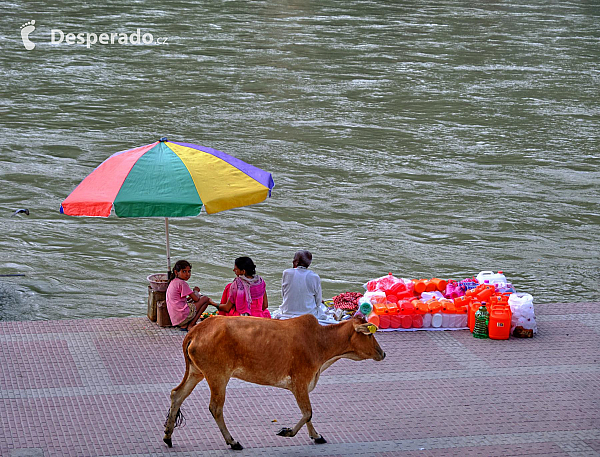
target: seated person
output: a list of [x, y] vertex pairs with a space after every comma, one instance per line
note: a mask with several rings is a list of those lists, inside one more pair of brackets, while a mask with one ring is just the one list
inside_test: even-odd
[[273, 314], [273, 319], [285, 319], [299, 316], [305, 314], [313, 314], [318, 320], [329, 321], [326, 314], [326, 309], [322, 303], [321, 281], [319, 276], [308, 268], [312, 261], [312, 254], [306, 250], [301, 250], [296, 252], [292, 263], [293, 268], [287, 269], [283, 272], [282, 281], [282, 296], [283, 300], [282, 304]]
[[185, 331], [194, 326], [208, 306], [209, 304], [217, 306], [209, 297], [200, 294], [200, 289], [195, 286], [193, 291], [187, 283], [191, 275], [191, 264], [185, 260], [179, 260], [175, 264], [172, 270], [169, 274], [169, 282], [166, 295], [167, 308], [172, 325], [176, 326]]
[[260, 276], [256, 274], [256, 266], [250, 257], [240, 257], [235, 259], [233, 271], [236, 275], [234, 281], [226, 286], [221, 300], [221, 304], [217, 306], [220, 315], [232, 316], [247, 315], [258, 317], [271, 318], [268, 308], [268, 300], [265, 281]]

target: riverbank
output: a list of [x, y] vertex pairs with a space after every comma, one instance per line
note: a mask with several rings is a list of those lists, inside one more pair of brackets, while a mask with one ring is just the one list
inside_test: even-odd
[[[329, 441], [324, 445], [312, 444], [304, 427], [293, 439], [276, 436], [277, 429], [294, 424], [301, 416], [290, 392], [231, 380], [224, 412], [230, 431], [246, 448], [235, 455], [489, 455], [596, 455], [600, 450], [600, 354], [600, 303], [535, 305], [539, 333], [533, 339], [477, 340], [467, 331], [377, 333], [377, 338], [388, 357], [382, 362], [341, 360], [325, 371], [311, 395], [314, 427]], [[183, 405], [187, 425], [174, 431], [172, 450], [162, 443], [163, 424], [169, 405], [169, 391], [179, 383], [185, 370], [181, 347], [184, 333], [172, 328], [161, 328], [144, 317], [107, 319], [0, 322], [0, 456], [191, 456], [202, 452], [212, 455], [232, 455], [208, 410], [209, 391], [205, 382], [201, 383]]]

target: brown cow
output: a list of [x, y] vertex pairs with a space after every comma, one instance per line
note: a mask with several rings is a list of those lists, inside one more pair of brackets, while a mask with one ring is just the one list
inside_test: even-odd
[[234, 317], [216, 316], [205, 320], [193, 328], [186, 336], [183, 342], [183, 350], [186, 363], [186, 371], [182, 381], [171, 393], [171, 405], [165, 425], [164, 442], [172, 448], [171, 437], [181, 405], [199, 382], [205, 378], [210, 388], [211, 394], [209, 408], [227, 444], [237, 451], [244, 448], [234, 440], [226, 427], [223, 416], [226, 388], [230, 378], [234, 377], [248, 382], [284, 388], [292, 391], [303, 416], [293, 429], [283, 427], [277, 435], [293, 437], [305, 423], [311, 439], [320, 444], [327, 442], [315, 429], [311, 423], [312, 411], [309, 394], [315, 387], [322, 372], [340, 358], [356, 360], [374, 359], [379, 362], [386, 357], [372, 333], [376, 328], [362, 319], [355, 318], [329, 326], [321, 326], [313, 315], [304, 315], [290, 320], [275, 320], [252, 317]]

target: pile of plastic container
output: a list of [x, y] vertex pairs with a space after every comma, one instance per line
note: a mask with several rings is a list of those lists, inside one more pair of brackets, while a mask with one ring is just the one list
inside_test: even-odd
[[473, 332], [475, 321], [475, 313], [484, 303], [489, 313], [488, 330], [490, 339], [508, 339], [511, 333], [518, 327], [531, 330], [531, 335], [518, 336], [531, 336], [537, 332], [531, 294], [517, 294], [502, 272], [482, 271], [475, 277], [459, 281], [436, 278], [415, 280], [398, 278], [391, 274], [372, 280], [365, 284], [366, 292], [359, 300], [359, 310], [368, 320], [382, 330], [401, 329], [469, 329]]

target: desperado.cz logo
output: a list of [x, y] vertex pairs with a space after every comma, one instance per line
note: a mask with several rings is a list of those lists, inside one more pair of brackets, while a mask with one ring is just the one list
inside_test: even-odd
[[142, 34], [141, 29], [137, 27], [137, 31], [129, 34], [124, 32], [118, 33], [113, 32], [109, 33], [103, 32], [98, 34], [93, 32], [91, 33], [87, 32], [69, 33], [65, 34], [61, 29], [51, 29], [51, 43], [56, 44], [65, 43], [69, 45], [77, 44], [84, 45], [88, 48], [95, 44], [107, 45], [108, 44], [118, 44], [123, 45], [132, 44], [136, 45], [143, 44], [147, 45], [154, 44], [167, 44], [167, 38], [158, 38], [155, 40], [153, 34], [148, 32]]
[[[137, 28], [135, 32], [130, 33], [122, 32], [103, 32], [99, 33], [93, 32], [70, 32], [66, 33], [59, 29], [51, 29], [51, 44], [84, 45], [88, 48], [95, 44], [106, 45], [126, 45], [130, 44], [135, 45], [158, 45], [167, 44], [167, 37], [159, 37], [155, 39], [152, 33], [148, 32], [142, 33], [141, 29]], [[24, 45], [27, 50], [34, 50], [35, 44], [29, 39], [29, 35], [36, 29], [35, 25], [35, 19], [26, 23], [21, 26], [21, 35]]]

